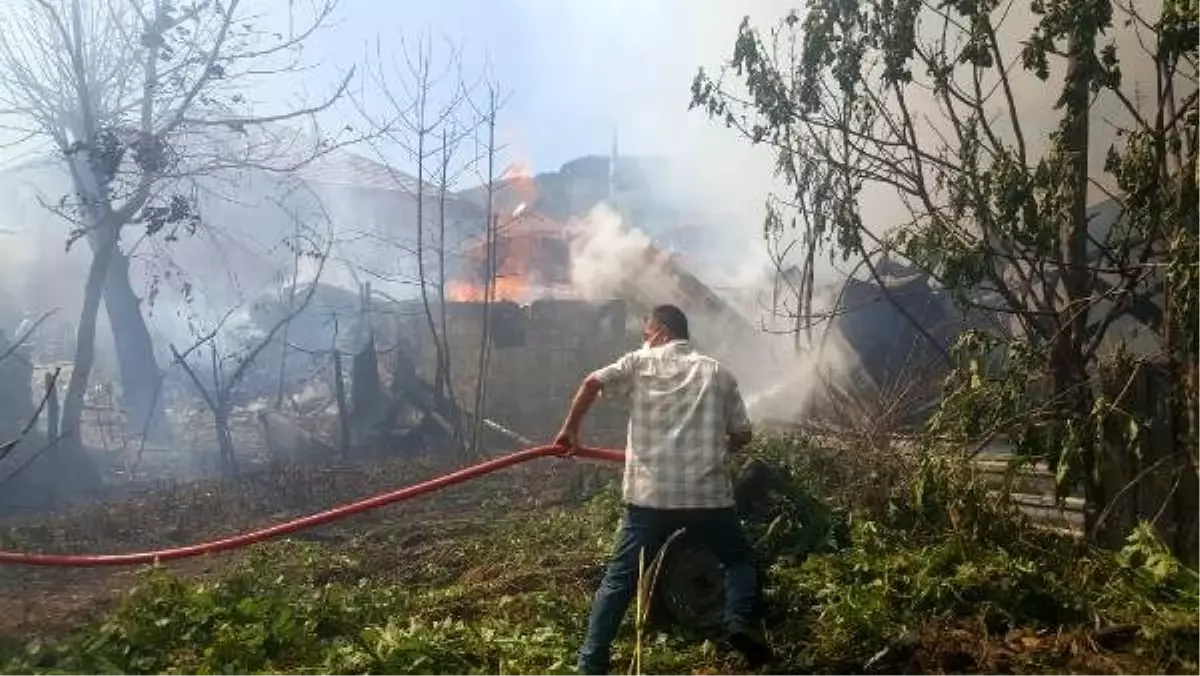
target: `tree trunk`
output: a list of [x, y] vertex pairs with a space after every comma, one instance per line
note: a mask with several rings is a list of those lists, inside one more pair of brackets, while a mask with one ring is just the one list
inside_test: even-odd
[[1058, 308], [1055, 334], [1052, 339], [1054, 394], [1059, 407], [1058, 419], [1062, 425], [1079, 425], [1065, 441], [1078, 444], [1085, 503], [1085, 532], [1099, 540], [1105, 538], [1095, 531], [1098, 518], [1107, 503], [1100, 471], [1104, 454], [1097, 452], [1098, 445], [1094, 431], [1088, 423], [1092, 417], [1092, 394], [1086, 354], [1089, 317], [1087, 310], [1091, 289], [1087, 257], [1088, 227], [1087, 207], [1090, 116], [1090, 81], [1089, 59], [1095, 47], [1095, 27], [1079, 26], [1069, 38], [1067, 67], [1064, 96], [1065, 112], [1062, 128], [1062, 150], [1067, 159], [1071, 176], [1068, 214], [1059, 223], [1059, 240], [1064, 297]]
[[[123, 223], [107, 222], [114, 214], [104, 187], [84, 156], [89, 153], [73, 155], [69, 163], [76, 195], [82, 204], [87, 205], [85, 217], [89, 225], [104, 222], [103, 230], [89, 226], [87, 239], [94, 263], [103, 257], [103, 277], [99, 283], [116, 348], [128, 430], [138, 435], [146, 428], [148, 420], [160, 420], [160, 416], [150, 416], [155, 407], [157, 383], [159, 374], [148, 329], [140, 310], [140, 303], [129, 282], [129, 260], [120, 249], [120, 231]], [[95, 330], [94, 325], [88, 332], [89, 371], [94, 357], [94, 340]], [[91, 138], [95, 135], [84, 130], [82, 137]], [[70, 433], [65, 427], [66, 403], [64, 409], [64, 433]], [[160, 425], [150, 425], [152, 431]]]
[[335, 347], [332, 354], [335, 396], [339, 426], [339, 452], [343, 459], [349, 456], [350, 440], [350, 428], [345, 391], [340, 351]]
[[96, 322], [103, 292], [105, 279], [117, 245], [116, 230], [107, 224], [93, 225], [96, 243], [85, 286], [84, 300], [77, 332], [75, 358], [64, 401], [60, 430], [64, 437], [64, 443], [75, 449], [82, 449], [81, 427], [84, 401], [91, 369], [94, 363]]
[[59, 398], [57, 392], [57, 384], [55, 375], [47, 374], [45, 378], [45, 387], [47, 391], [46, 423], [47, 435], [48, 441], [52, 442], [59, 437], [60, 411]]
[[235, 474], [237, 469], [235, 458], [235, 451], [227, 413], [224, 404], [220, 404], [214, 414], [214, 420], [220, 456], [220, 470], [222, 476], [231, 476]]
[[442, 139], [442, 153], [439, 184], [438, 241], [438, 295], [441, 338], [440, 361], [438, 371], [439, 383], [436, 390], [440, 393], [444, 393], [447, 398], [449, 416], [454, 429], [454, 442], [459, 455], [464, 460], [469, 459], [467, 451], [461, 413], [452, 373], [452, 360], [447, 322], [446, 293], [447, 274], [446, 269], [446, 204], [450, 178], [448, 170], [451, 154], [447, 133], [443, 128]]
[[[275, 410], [282, 410], [285, 385], [286, 366], [288, 354], [288, 335], [291, 322], [289, 322], [282, 327], [279, 343], [280, 347], [280, 356], [277, 381], [277, 388], [275, 406]], [[287, 295], [286, 312], [291, 313], [294, 308], [295, 292], [298, 279], [298, 272], [301, 259], [298, 247], [294, 258], [293, 273]]]
[[[392, 399], [383, 389], [378, 370], [378, 358], [373, 336], [369, 335], [363, 349], [352, 355], [350, 391], [348, 407], [349, 413], [351, 446], [370, 448], [380, 445], [387, 437], [385, 430], [391, 428], [389, 415], [392, 408]], [[397, 351], [403, 348], [397, 347]]]
[[486, 417], [488, 365], [490, 346], [490, 313], [496, 274], [495, 238], [497, 226], [497, 219], [494, 213], [495, 167], [496, 94], [492, 90], [489, 95], [487, 158], [487, 169], [485, 241], [485, 256], [484, 295], [482, 305], [481, 338], [474, 404], [475, 423], [472, 427], [470, 451], [476, 458], [482, 455], [481, 443], [482, 421]]
[[164, 421], [156, 409], [155, 392], [157, 387], [158, 369], [151, 337], [140, 307], [140, 300], [133, 291], [129, 276], [129, 259], [118, 249], [113, 255], [104, 284], [104, 303], [112, 333], [116, 350], [128, 432], [139, 434], [148, 427], [151, 437], [162, 436]]

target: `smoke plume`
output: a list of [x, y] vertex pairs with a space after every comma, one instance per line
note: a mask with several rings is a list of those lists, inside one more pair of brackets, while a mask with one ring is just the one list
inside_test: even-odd
[[792, 335], [760, 331], [733, 307], [719, 309], [691, 298], [667, 254], [656, 250], [646, 234], [625, 224], [613, 210], [602, 205], [592, 210], [587, 217], [573, 224], [571, 282], [583, 297], [596, 300], [621, 297], [643, 311], [659, 303], [676, 303], [688, 314], [693, 343], [702, 351], [729, 365], [738, 378], [754, 421], [793, 419], [813, 406], [830, 382], [842, 382], [854, 368], [853, 353], [834, 335], [811, 346], [797, 346]]

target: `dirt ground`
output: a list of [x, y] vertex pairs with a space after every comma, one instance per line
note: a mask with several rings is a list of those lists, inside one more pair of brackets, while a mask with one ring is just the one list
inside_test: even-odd
[[[62, 513], [0, 522], [0, 549], [12, 551], [70, 553], [118, 553], [180, 546], [259, 528], [408, 485], [444, 472], [446, 467], [400, 462], [381, 465], [344, 468], [289, 469], [276, 476], [247, 477], [224, 483], [208, 482], [100, 505], [78, 508]], [[431, 494], [295, 535], [296, 539], [336, 540], [371, 536], [373, 531], [386, 531], [386, 542], [399, 544], [403, 549], [428, 547], [430, 536], [423, 524], [437, 523], [439, 536], [450, 536], [457, 527], [473, 527], [500, 509], [517, 510], [570, 499], [586, 466], [557, 460], [542, 460]], [[17, 640], [54, 636], [104, 614], [135, 586], [140, 567], [60, 568], [0, 565], [0, 637]], [[164, 563], [165, 568], [184, 578], [215, 576], [245, 554], [236, 550]], [[402, 568], [407, 557], [404, 552], [379, 549], [373, 566]]]

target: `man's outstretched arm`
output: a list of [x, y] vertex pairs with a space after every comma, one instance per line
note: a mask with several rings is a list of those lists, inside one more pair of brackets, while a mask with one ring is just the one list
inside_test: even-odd
[[554, 440], [556, 445], [570, 448], [578, 445], [580, 426], [584, 417], [602, 390], [611, 387], [620, 387], [629, 383], [632, 377], [634, 354], [630, 352], [615, 362], [592, 373], [583, 380], [572, 402], [567, 416], [559, 433]]
[[582, 421], [602, 389], [602, 382], [593, 374], [583, 380], [572, 401], [566, 418], [555, 440], [555, 445], [567, 448], [573, 448], [578, 444], [579, 432]]

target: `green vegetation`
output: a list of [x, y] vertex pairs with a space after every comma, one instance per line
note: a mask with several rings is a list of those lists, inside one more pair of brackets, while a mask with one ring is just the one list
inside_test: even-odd
[[[784, 660], [775, 670], [830, 672], [861, 671], [1073, 672], [1196, 671], [1198, 576], [1175, 561], [1149, 528], [1138, 529], [1122, 552], [1105, 552], [1071, 538], [1038, 530], [962, 477], [944, 471], [945, 463], [923, 462], [910, 481], [898, 483], [888, 504], [871, 511], [842, 498], [859, 495], [813, 480], [816, 453], [801, 441], [772, 441], [752, 451], [783, 466], [786, 481], [751, 534], [769, 564], [766, 607], [769, 634]], [[465, 520], [435, 524], [419, 538], [397, 526], [336, 544], [289, 541], [262, 545], [212, 579], [182, 579], [157, 568], [145, 571], [138, 586], [115, 610], [59, 638], [11, 644], [0, 663], [5, 672], [176, 673], [568, 673], [620, 511], [616, 491], [609, 487], [580, 507], [525, 511], [501, 502]], [[640, 665], [648, 673], [715, 673], [742, 670], [737, 657], [719, 644], [650, 624], [641, 642]], [[618, 665], [629, 664], [634, 644], [634, 622], [627, 620], [616, 657]]]
[[[932, 326], [913, 326], [933, 348], [928, 358], [953, 371], [943, 388], [930, 387], [943, 403], [934, 427], [962, 447], [1003, 435], [1020, 453], [1055, 467], [1062, 492], [1077, 490], [1085, 501], [1086, 538], [1117, 548], [1143, 518], [1156, 521], [1176, 553], [1195, 561], [1200, 333], [1198, 176], [1200, 12], [1196, 1], [1053, 0], [1014, 4], [997, 0], [931, 3], [908, 0], [813, 0], [762, 27], [744, 18], [725, 63], [695, 76], [692, 106], [775, 156], [783, 187], [769, 198], [764, 233], [772, 252], [794, 252], [801, 281], [796, 292], [797, 332], [813, 328], [814, 263], [821, 257], [841, 258], [858, 276], [882, 284], [883, 261], [900, 259], [957, 302], [973, 331], [961, 335], [946, 355]], [[1128, 486], [1145, 481], [1140, 487], [1159, 502], [1140, 506]], [[1055, 98], [1052, 109], [1020, 93], [1039, 90]], [[901, 381], [920, 377], [922, 358], [910, 357], [914, 365]]]

